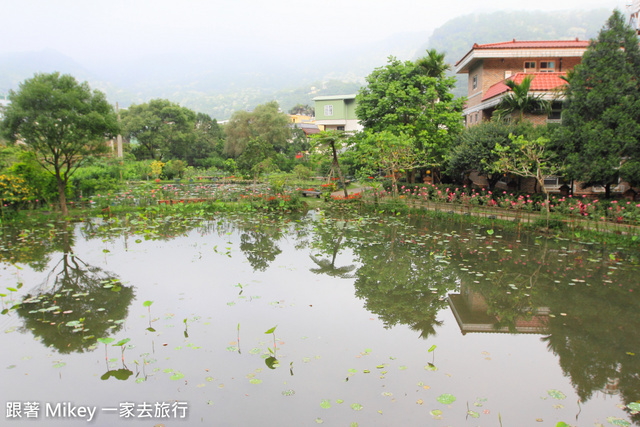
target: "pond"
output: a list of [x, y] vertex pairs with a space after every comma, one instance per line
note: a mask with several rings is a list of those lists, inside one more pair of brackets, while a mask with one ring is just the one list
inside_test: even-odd
[[267, 425], [395, 426], [400, 425], [482, 426], [589, 425], [640, 425], [640, 256], [638, 252], [480, 227], [453, 218], [449, 221], [367, 214], [315, 212], [290, 216], [244, 213], [176, 215], [160, 210], [158, 214], [130, 214], [119, 219], [97, 219], [80, 223], [44, 223], [4, 229], [0, 245], [1, 331], [3, 384], [0, 394], [6, 408], [2, 425], [22, 425], [38, 419], [45, 426], [94, 425], [138, 424], [242, 426]]

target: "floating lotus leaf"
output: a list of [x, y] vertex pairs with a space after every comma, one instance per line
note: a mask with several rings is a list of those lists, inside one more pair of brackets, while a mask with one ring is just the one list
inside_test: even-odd
[[180, 373], [181, 372], [177, 372], [169, 378], [172, 380], [178, 380], [184, 377], [184, 374]]
[[558, 400], [562, 400], [566, 398], [566, 395], [562, 392], [558, 390], [552, 389], [550, 390], [548, 390], [548, 395], [553, 398]]
[[451, 394], [445, 393], [446, 394], [441, 394], [437, 399], [437, 401], [443, 404], [448, 405], [456, 401], [456, 397]]
[[608, 417], [607, 420], [610, 423], [614, 425], [619, 426], [627, 427], [631, 425], [630, 422], [627, 421], [623, 419], [615, 417]]

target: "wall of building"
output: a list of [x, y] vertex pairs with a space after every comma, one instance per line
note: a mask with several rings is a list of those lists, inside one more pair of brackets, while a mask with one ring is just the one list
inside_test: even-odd
[[[468, 84], [468, 98], [467, 107], [472, 107], [480, 104], [484, 91], [483, 87], [484, 75], [484, 70], [483, 61], [478, 61], [477, 65], [470, 69], [469, 73]], [[473, 87], [474, 83], [473, 80], [474, 77], [477, 77], [477, 86], [475, 90]]]
[[356, 108], [357, 104], [355, 99], [346, 99], [344, 105], [345, 103], [345, 115], [347, 120], [357, 120], [356, 112]]
[[[337, 100], [316, 100], [315, 103], [316, 121], [329, 120], [341, 119], [345, 119], [347, 113], [344, 100], [339, 99]], [[325, 115], [325, 106], [332, 105], [333, 107], [333, 115]]]

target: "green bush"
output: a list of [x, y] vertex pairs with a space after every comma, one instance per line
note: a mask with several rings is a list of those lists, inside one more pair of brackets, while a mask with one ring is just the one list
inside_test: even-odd
[[186, 163], [181, 160], [173, 159], [175, 160], [169, 160], [165, 165], [163, 169], [163, 174], [166, 179], [182, 178], [186, 168]]
[[306, 180], [310, 178], [312, 173], [311, 169], [303, 165], [299, 164], [293, 168], [293, 172], [297, 179], [300, 180]]
[[42, 168], [40, 164], [36, 162], [31, 153], [25, 152], [21, 157], [22, 161], [13, 164], [5, 170], [7, 173], [24, 179], [30, 188], [33, 201], [39, 204], [48, 204], [58, 199], [58, 194], [57, 185], [54, 176]]

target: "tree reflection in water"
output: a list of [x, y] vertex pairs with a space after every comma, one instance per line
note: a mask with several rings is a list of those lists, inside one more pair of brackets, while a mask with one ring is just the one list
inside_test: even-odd
[[134, 296], [133, 288], [122, 284], [115, 275], [98, 267], [89, 265], [84, 262], [71, 251], [72, 230], [67, 230], [61, 237], [63, 252], [60, 259], [50, 271], [45, 281], [34, 291], [26, 295], [17, 310], [18, 315], [24, 319], [24, 329], [29, 330], [47, 347], [52, 346], [61, 353], [84, 352], [95, 344], [97, 338], [105, 337], [120, 330]]

